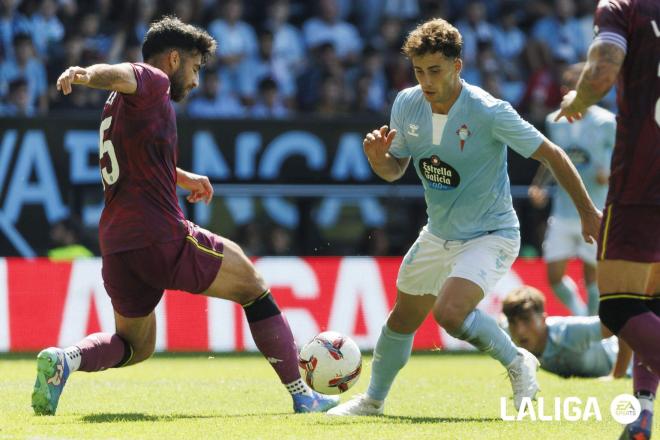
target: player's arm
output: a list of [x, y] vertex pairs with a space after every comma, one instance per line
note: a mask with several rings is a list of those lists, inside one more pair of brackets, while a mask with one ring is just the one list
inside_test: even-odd
[[567, 154], [559, 147], [545, 138], [531, 157], [539, 161], [551, 171], [554, 176], [556, 181], [564, 188], [571, 198], [579, 213], [582, 225], [582, 234], [585, 240], [589, 243], [595, 242], [598, 236], [602, 214], [594, 205], [588, 194], [578, 173]]
[[191, 204], [203, 200], [207, 205], [211, 201], [214, 191], [207, 176], [204, 176], [189, 172], [177, 167], [177, 185], [185, 190], [190, 191], [190, 193], [186, 198]]
[[128, 63], [123, 63], [114, 65], [104, 64], [97, 64], [85, 68], [76, 66], [69, 67], [58, 77], [56, 88], [65, 95], [71, 94], [73, 85], [83, 85], [87, 87], [106, 90], [111, 90], [126, 94], [134, 94], [137, 89], [137, 81], [132, 66]]
[[553, 180], [551, 172], [542, 164], [540, 164], [534, 177], [528, 189], [528, 195], [533, 205], [537, 208], [541, 209], [546, 206], [548, 199], [548, 192], [545, 187]]
[[411, 158], [397, 158], [390, 154], [389, 149], [397, 133], [396, 129], [388, 130], [388, 125], [384, 125], [379, 129], [368, 133], [363, 141], [363, 148], [372, 169], [377, 175], [388, 182], [392, 182], [402, 177], [406, 170]]
[[615, 83], [625, 57], [625, 50], [618, 45], [597, 39], [590, 47], [586, 62], [575, 90], [571, 91], [565, 95], [562, 101], [560, 110], [555, 118], [555, 122], [563, 116], [570, 122], [581, 119], [584, 112], [588, 107], [595, 104], [602, 99]]

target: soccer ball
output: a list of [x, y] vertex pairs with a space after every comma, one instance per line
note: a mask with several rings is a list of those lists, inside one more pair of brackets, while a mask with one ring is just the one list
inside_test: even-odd
[[320, 393], [333, 395], [345, 392], [358, 381], [361, 371], [362, 360], [360, 350], [354, 341], [348, 337], [337, 332], [327, 331], [317, 335], [301, 349], [299, 356], [299, 366], [302, 377], [311, 388]]

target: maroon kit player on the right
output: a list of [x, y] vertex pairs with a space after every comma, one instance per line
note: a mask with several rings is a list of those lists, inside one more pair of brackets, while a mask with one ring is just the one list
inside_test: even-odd
[[627, 427], [621, 438], [649, 439], [651, 431], [652, 402], [657, 388], [660, 371], [660, 0], [600, 0], [595, 15], [595, 37], [588, 54], [588, 60], [576, 89], [565, 96], [558, 117], [565, 116], [570, 121], [580, 118], [584, 109], [598, 101], [616, 82], [618, 111], [616, 142], [612, 160], [609, 190], [600, 233], [597, 270], [600, 295], [600, 318], [604, 325], [629, 344], [635, 353], [633, 380], [635, 392], [642, 405], [642, 412], [637, 421]]
[[38, 374], [32, 397], [32, 406], [37, 414], [54, 414], [63, 388], [70, 373], [77, 370], [90, 372], [136, 364], [150, 357], [155, 348], [156, 330], [155, 308], [166, 289], [181, 290], [234, 301], [242, 305], [254, 340], [292, 396], [295, 412], [313, 412], [324, 411], [336, 405], [338, 399], [316, 394], [301, 379], [297, 363], [297, 349], [290, 329], [262, 278], [237, 244], [201, 228], [185, 219], [178, 204], [176, 185], [189, 191], [188, 202], [211, 201], [213, 190], [207, 177], [187, 172], [177, 167], [177, 137], [175, 113], [171, 101], [180, 101], [198, 84], [199, 72], [207, 57], [215, 51], [216, 43], [204, 30], [185, 24], [173, 17], [166, 17], [152, 24], [145, 37], [142, 48], [144, 63], [98, 64], [86, 68], [70, 67], [58, 79], [57, 88], [65, 94], [71, 93], [73, 84], [111, 91], [103, 110], [100, 127], [100, 169], [106, 203], [98, 226], [103, 263], [103, 279], [115, 312], [116, 333], [94, 333], [73, 346], [64, 349], [53, 347], [43, 350], [38, 356]]

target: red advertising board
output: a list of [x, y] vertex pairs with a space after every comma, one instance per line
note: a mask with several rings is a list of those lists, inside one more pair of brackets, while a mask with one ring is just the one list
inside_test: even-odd
[[[350, 335], [362, 349], [373, 349], [396, 295], [395, 284], [400, 258], [340, 257], [262, 257], [254, 260], [256, 266], [270, 285], [280, 307], [287, 316], [297, 342], [301, 345], [322, 330], [334, 330]], [[0, 258], [0, 351], [35, 351], [48, 346], [66, 346], [76, 342], [89, 333], [99, 331], [114, 332], [112, 307], [103, 287], [100, 259], [78, 260], [71, 263], [56, 263], [43, 259]], [[230, 302], [177, 292], [167, 292], [156, 311], [158, 327], [157, 351], [256, 351], [240, 306]], [[564, 315], [569, 312], [552, 296], [546, 280], [544, 263], [537, 259], [519, 259], [510, 271], [480, 304], [480, 308], [494, 316], [500, 315], [502, 297], [511, 289], [522, 284], [534, 285], [546, 294], [548, 315]], [[467, 348], [463, 343], [448, 336], [429, 317], [416, 334], [414, 348], [418, 350]], [[567, 273], [578, 283], [581, 295], [585, 296], [580, 263], [570, 262]]]

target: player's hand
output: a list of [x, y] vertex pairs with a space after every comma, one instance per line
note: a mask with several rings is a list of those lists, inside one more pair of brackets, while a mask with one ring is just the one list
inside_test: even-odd
[[199, 201], [203, 201], [208, 205], [212, 199], [214, 191], [208, 177], [185, 171], [180, 170], [177, 174], [177, 185], [186, 190], [190, 191], [190, 193], [186, 198], [188, 202], [195, 203]]
[[563, 97], [560, 108], [559, 112], [554, 119], [555, 122], [561, 119], [561, 117], [565, 117], [569, 123], [573, 123], [574, 121], [582, 119], [584, 111], [586, 110], [586, 106], [577, 98], [577, 93], [575, 90], [571, 90]]
[[62, 92], [65, 96], [71, 93], [73, 84], [85, 85], [89, 83], [90, 79], [90, 73], [84, 68], [76, 66], [72, 66], [65, 70], [59, 77], [56, 84], [57, 90]]
[[587, 243], [594, 243], [598, 241], [599, 235], [600, 227], [602, 219], [602, 213], [597, 209], [595, 209], [586, 213], [581, 213], [582, 235], [584, 239]]
[[380, 129], [374, 130], [366, 135], [363, 141], [363, 145], [364, 151], [370, 161], [377, 162], [384, 159], [397, 132], [396, 129], [389, 130], [387, 125], [383, 125]]
[[531, 185], [528, 189], [528, 195], [533, 206], [538, 209], [542, 209], [546, 206], [548, 201], [547, 190], [543, 188], [536, 185]]

